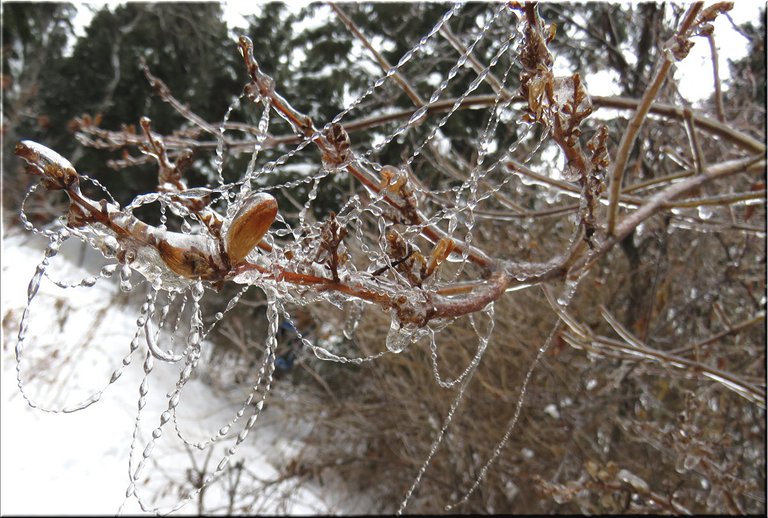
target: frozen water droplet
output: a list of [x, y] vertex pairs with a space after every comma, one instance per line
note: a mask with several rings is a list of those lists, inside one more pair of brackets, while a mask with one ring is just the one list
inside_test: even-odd
[[563, 176], [564, 180], [571, 182], [575, 182], [575, 181], [579, 180], [580, 174], [578, 169], [574, 168], [567, 164], [563, 172]]
[[61, 240], [55, 239], [50, 242], [45, 251], [45, 257], [48, 258], [55, 256], [59, 252], [61, 244]]
[[643, 493], [647, 493], [651, 490], [648, 485], [644, 480], [633, 473], [625, 469], [623, 469], [618, 472], [618, 478], [622, 481], [631, 485], [635, 489]]
[[702, 205], [698, 207], [698, 214], [701, 219], [705, 219], [706, 220], [710, 219], [713, 215], [713, 211], [711, 206]]
[[338, 293], [328, 291], [324, 297], [326, 300], [337, 308], [343, 310], [344, 301], [344, 297]]
[[394, 353], [399, 353], [404, 350], [411, 340], [412, 336], [412, 332], [405, 327], [402, 326], [394, 317], [391, 322], [390, 329], [386, 338], [386, 346], [388, 350]]
[[38, 265], [35, 273], [30, 282], [28, 286], [28, 301], [32, 302], [31, 301], [35, 296], [39, 288], [41, 279], [43, 274], [44, 274], [45, 268], [43, 265]]
[[147, 445], [142, 455], [145, 459], [149, 457], [150, 457], [155, 445], [154, 441], [150, 441]]
[[549, 404], [544, 408], [544, 412], [548, 414], [551, 417], [555, 419], [559, 419], [560, 418], [560, 414], [558, 409], [557, 408], [554, 404]]
[[312, 348], [316, 357], [321, 360], [326, 361], [337, 361], [335, 362], [342, 361], [340, 357], [332, 353], [323, 347], [316, 346]]
[[196, 329], [192, 329], [189, 334], [188, 337], [188, 344], [193, 347], [200, 343], [200, 332]]
[[111, 277], [115, 272], [118, 266], [118, 264], [111, 264], [105, 266], [101, 269], [100, 274], [102, 277], [107, 278]]
[[352, 340], [354, 336], [354, 333], [358, 326], [362, 315], [363, 307], [363, 303], [360, 301], [354, 301], [351, 306], [343, 330], [343, 334], [348, 340]]
[[202, 297], [204, 293], [204, 287], [202, 282], [199, 281], [193, 285], [192, 290], [192, 294], [193, 298], [195, 301], [199, 301]]
[[181, 232], [187, 234], [189, 234], [192, 230], [192, 228], [189, 222], [185, 220], [185, 221], [182, 222], [181, 227]]
[[98, 247], [104, 256], [104, 257], [108, 258], [115, 257], [118, 253], [120, 251], [120, 247], [119, 243], [115, 237], [110, 235], [107, 235], [95, 241]]
[[128, 292], [132, 289], [132, 285], [130, 281], [131, 273], [131, 268], [126, 264], [121, 267], [120, 274], [120, 290], [124, 292]]
[[682, 454], [678, 456], [678, 457], [675, 464], [675, 469], [678, 473], [682, 474], [686, 473], [687, 469], [685, 466], [685, 461], [688, 457], [683, 454]]
[[697, 456], [693, 455], [687, 455], [684, 460], [683, 464], [686, 470], [690, 470], [697, 466], [699, 464], [700, 460], [701, 459]]

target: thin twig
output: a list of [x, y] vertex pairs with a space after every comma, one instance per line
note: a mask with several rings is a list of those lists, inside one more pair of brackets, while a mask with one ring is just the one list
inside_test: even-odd
[[[652, 104], [656, 98], [674, 62], [671, 53], [664, 52], [659, 67], [652, 81], [645, 91], [641, 101], [633, 117], [630, 121], [622, 137], [613, 163], [611, 175], [607, 230], [609, 235], [615, 234], [619, 198], [625, 170], [628, 162], [630, 153]], [[703, 5], [703, 2], [697, 2], [690, 6], [675, 37], [684, 38]]]
[[717, 115], [718, 121], [725, 124], [725, 115], [722, 96], [720, 76], [719, 73], [719, 63], [718, 54], [714, 37], [712, 33], [704, 35], [708, 41], [711, 54], [711, 58], [713, 67], [713, 74]]
[[696, 134], [696, 128], [693, 119], [692, 111], [687, 107], [684, 109], [686, 133], [689, 139], [690, 146], [694, 164], [696, 171], [700, 174], [703, 170], [705, 166], [705, 162], [702, 148]]
[[[86, 145], [98, 148], [116, 149], [127, 146], [136, 146], [144, 140], [140, 135], [123, 131], [113, 131], [101, 129], [91, 124], [82, 123], [78, 127], [77, 139]], [[764, 153], [767, 149], [762, 142], [706, 116], [694, 112], [693, 119], [698, 129], [728, 141], [751, 153]], [[408, 119], [418, 108], [407, 108], [384, 114], [369, 116], [351, 120], [343, 125], [348, 133], [366, 130], [394, 121]], [[618, 96], [591, 96], [594, 108], [636, 110], [642, 100]], [[162, 137], [169, 150], [188, 148], [201, 149], [216, 149], [218, 141], [203, 141], [171, 135]], [[649, 108], [650, 113], [664, 118], [685, 121], [685, 116], [681, 107], [663, 103], [653, 103]], [[467, 96], [461, 103], [459, 109], [468, 109], [492, 105], [496, 100], [498, 95], [488, 94]], [[305, 137], [294, 135], [279, 135], [267, 138], [262, 147], [266, 149], [282, 145], [294, 145], [300, 143]], [[255, 143], [255, 138], [225, 142], [228, 150], [234, 152], [251, 152]], [[430, 105], [425, 116], [441, 113], [450, 110], [456, 102], [455, 97], [438, 101]], [[224, 127], [256, 134], [258, 128], [241, 123], [229, 123]], [[94, 135], [104, 141], [88, 140], [87, 135]], [[524, 102], [523, 97], [515, 96], [512, 102]]]
[[[467, 56], [467, 60], [476, 73], [480, 74], [484, 72], [485, 66], [480, 63], [475, 56], [469, 53], [467, 48], [450, 29], [446, 23], [440, 28], [440, 32], [461, 56]], [[506, 89], [499, 79], [494, 75], [492, 71], [487, 71], [484, 79], [491, 87], [496, 94], [501, 96], [505, 101], [513, 99], [515, 95]]]
[[[286, 99], [276, 92], [273, 79], [261, 70], [253, 55], [253, 44], [247, 37], [241, 36], [240, 45], [247, 69], [252, 80], [250, 87], [257, 89], [261, 96], [270, 98], [274, 109], [286, 120], [290, 123], [298, 134], [311, 141], [321, 150], [323, 156], [342, 166], [354, 177], [373, 193], [380, 194], [387, 203], [403, 213], [405, 208], [396, 203], [386, 194], [381, 192], [383, 188], [374, 174], [361, 164], [354, 160], [344, 160], [335, 148], [315, 126], [311, 117], [296, 110]], [[462, 242], [448, 235], [441, 229], [434, 225], [425, 225], [421, 227], [421, 234], [435, 244], [445, 237], [452, 240], [456, 251], [462, 253], [466, 250], [469, 260], [488, 271], [495, 267], [494, 261], [485, 253], [473, 246], [468, 246]], [[427, 219], [417, 210], [412, 210], [413, 218], [408, 218], [411, 225], [420, 225]]]
[[[387, 72], [392, 69], [392, 65], [375, 48], [350, 18], [345, 13], [338, 4], [331, 2], [327, 4], [333, 9], [349, 31], [353, 33], [369, 51], [374, 57], [384, 71]], [[404, 91], [418, 108], [425, 104], [423, 100], [411, 85], [404, 79], [399, 71], [396, 71], [392, 77]]]
[[763, 172], [766, 166], [766, 161], [764, 157], [759, 155], [710, 166], [700, 175], [671, 185], [651, 196], [645, 204], [628, 216], [624, 220], [606, 240], [595, 254], [589, 258], [585, 257], [578, 261], [574, 267], [577, 270], [590, 268], [617, 243], [629, 235], [638, 225], [658, 212], [669, 202], [678, 196], [695, 189], [706, 183], [716, 179], [747, 171], [754, 172]]
[[723, 338], [734, 333], [736, 333], [754, 325], [765, 321], [765, 313], [762, 312], [755, 316], [733, 325], [709, 338], [700, 341], [690, 345], [671, 350], [670, 353], [680, 355], [705, 346], [718, 341]]

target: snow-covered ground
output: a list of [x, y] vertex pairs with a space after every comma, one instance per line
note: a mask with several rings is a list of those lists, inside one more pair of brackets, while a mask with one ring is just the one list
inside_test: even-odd
[[[27, 301], [27, 287], [47, 243], [40, 236], [9, 234], [3, 242], [2, 275], [3, 352], [2, 357], [2, 493], [0, 509], [1, 514], [115, 514], [124, 500], [129, 481], [128, 459], [137, 409], [145, 351], [143, 344], [122, 376], [106, 390], [100, 401], [83, 410], [71, 413], [45, 413], [26, 404], [17, 387], [14, 349], [20, 319]], [[117, 289], [117, 279], [103, 279], [90, 288], [60, 289], [45, 278], [31, 308], [31, 321], [24, 347], [23, 384], [26, 392], [42, 404], [64, 408], [103, 388], [128, 352], [146, 285], [137, 286], [129, 296]], [[250, 476], [269, 482], [280, 477], [279, 467], [297, 447], [289, 438], [296, 433], [287, 433], [278, 408], [268, 407], [228, 465], [243, 459]], [[194, 378], [184, 388], [178, 409], [180, 426], [194, 442], [208, 438], [231, 419], [241, 404], [214, 394], [207, 385]], [[333, 494], [308, 484], [274, 483], [251, 497], [252, 513], [315, 514], [338, 513], [342, 506]], [[158, 503], [167, 506], [179, 501], [179, 483], [185, 483], [190, 465], [190, 455], [175, 435], [172, 422], [168, 424], [151, 457], [159, 462], [150, 464], [143, 473], [152, 475], [148, 488], [138, 490], [148, 499], [159, 488], [168, 488], [168, 493]], [[134, 469], [163, 409], [168, 405], [167, 394], [178, 380], [179, 366], [156, 363], [149, 379], [148, 405], [142, 413], [142, 430], [136, 445]], [[51, 262], [50, 276], [72, 283], [98, 272], [105, 261], [89, 250], [81, 267], [57, 255]], [[205, 510], [225, 514], [228, 504], [225, 477], [205, 491]], [[240, 429], [233, 425], [234, 432], [221, 442], [208, 461], [208, 472], [212, 472]], [[77, 262], [81, 252], [79, 240], [70, 239], [61, 250]], [[132, 514], [142, 511], [132, 497], [121, 511]], [[178, 512], [186, 514], [199, 512], [196, 498]], [[197, 452], [196, 465], [202, 467], [206, 452]]]

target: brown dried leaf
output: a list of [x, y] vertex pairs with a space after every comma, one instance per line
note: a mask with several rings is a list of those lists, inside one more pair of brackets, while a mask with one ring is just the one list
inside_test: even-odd
[[256, 193], [245, 200], [243, 204], [233, 219], [226, 236], [226, 249], [233, 266], [242, 262], [248, 254], [259, 242], [268, 230], [276, 217], [278, 208], [276, 199], [268, 193]]

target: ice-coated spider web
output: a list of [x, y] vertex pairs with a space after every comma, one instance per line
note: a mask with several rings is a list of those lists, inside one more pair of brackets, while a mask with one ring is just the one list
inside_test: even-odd
[[[324, 301], [348, 312], [343, 334], [352, 338], [367, 302], [339, 291], [313, 289], [286, 281], [279, 273], [289, 269], [309, 275], [328, 275], [318, 258], [324, 257], [323, 241], [328, 223], [310, 216], [322, 186], [344, 172], [350, 162], [383, 177], [384, 166], [393, 166], [397, 176], [386, 181], [406, 183], [420, 204], [418, 224], [391, 218], [391, 201], [399, 192], [385, 187], [350, 196], [335, 212], [335, 223], [348, 234], [336, 251], [347, 259], [337, 272], [345, 282], [364, 282], [376, 295], [402, 297], [412, 311], [426, 313], [428, 302], [425, 292], [470, 282], [477, 268], [469, 261], [477, 210], [516, 177], [503, 166], [527, 142], [521, 163], [531, 159], [547, 135], [534, 135], [532, 124], [516, 122], [515, 136], [502, 142], [497, 136], [499, 128], [517, 120], [509, 93], [516, 91], [518, 53], [522, 38], [518, 17], [506, 3], [492, 4], [423, 105], [373, 142], [360, 144], [354, 140], [344, 164], [319, 163], [314, 171], [296, 179], [275, 183], [273, 173], [288, 165], [337, 124], [343, 124], [368, 99], [399, 75], [407, 66], [429, 55], [441, 30], [464, 15], [464, 4], [451, 5], [430, 31], [342, 111], [310, 137], [297, 131], [302, 141], [275, 160], [263, 161], [262, 152], [273, 124], [283, 116], [268, 96], [255, 96], [261, 112], [248, 166], [238, 181], [226, 182], [224, 173], [226, 124], [241, 105], [253, 99], [240, 94], [224, 115], [218, 129], [214, 176], [210, 185], [177, 193], [157, 192], [140, 195], [122, 209], [127, 215], [144, 206], [159, 206], [160, 228], [165, 228], [170, 216], [180, 219], [182, 235], [213, 235], [198, 215], [180, 202], [180, 197], [212, 196], [223, 219], [223, 234], [252, 192], [296, 193], [299, 186], [308, 190], [297, 216], [288, 218], [279, 212], [271, 231], [263, 238], [268, 248], [254, 249], [247, 258], [264, 268], [244, 271], [231, 280], [243, 286], [222, 310], [204, 316], [201, 301], [211, 289], [210, 283], [174, 275], [145, 247], [119, 241], [105, 226], [91, 225], [80, 228], [67, 227], [65, 219], [41, 229], [34, 226], [21, 207], [23, 227], [47, 238], [49, 243], [29, 285], [27, 303], [20, 324], [16, 349], [18, 387], [29, 405], [45, 412], [75, 412], [95, 404], [137, 356], [142, 356], [143, 372], [128, 465], [129, 477], [125, 500], [134, 497], [144, 511], [168, 514], [181, 508], [222, 475], [258, 421], [274, 380], [278, 329], [281, 321], [296, 324], [289, 308]], [[137, 317], [134, 337], [103, 386], [75, 403], [54, 407], [41, 404], [26, 391], [26, 352], [29, 318], [40, 284], [46, 278], [62, 289], [91, 286], [116, 276], [124, 293], [143, 287], [147, 291]], [[267, 299], [267, 330], [261, 364], [254, 369], [250, 389], [235, 413], [204, 438], [187, 433], [177, 414], [185, 387], [200, 363], [204, 341], [252, 287], [261, 290]], [[451, 319], [433, 320], [421, 327], [402, 321], [396, 310], [391, 310], [391, 326], [384, 345], [374, 354], [352, 356], [315, 343], [294, 325], [304, 349], [324, 361], [359, 364], [404, 351], [414, 344], [427, 344], [436, 385], [456, 392], [449, 410], [397, 512], [403, 512], [437, 451], [490, 342], [494, 327], [494, 303], [490, 303], [469, 318], [478, 338], [475, 354], [454, 380], [441, 375], [439, 333], [451, 325]], [[491, 101], [483, 109], [483, 125], [478, 129], [473, 157], [466, 177], [436, 188], [413, 181], [412, 167], [425, 163], [424, 150], [445, 145], [444, 129], [470, 96], [489, 84], [491, 74], [498, 78]], [[172, 505], [156, 507], [142, 491], [142, 483], [157, 446], [169, 435], [200, 452], [227, 441], [214, 470]], [[461, 253], [449, 256], [450, 268], [440, 268], [417, 285], [392, 257], [392, 233], [427, 258], [433, 243], [423, 237], [427, 228], [435, 228], [465, 244]], [[58, 280], [48, 273], [63, 243], [74, 236], [111, 260], [96, 275], [72, 282]], [[157, 362], [178, 366], [178, 379], [168, 392], [164, 410], [154, 417], [144, 415], [151, 377]], [[465, 501], [479, 485], [515, 427], [532, 371], [552, 340], [554, 329], [526, 374], [513, 418], [472, 486], [451, 506]], [[391, 144], [409, 148], [399, 164], [380, 164], [379, 157]], [[429, 110], [459, 84], [461, 93], [446, 111], [427, 117]], [[486, 64], [475, 68], [469, 66], [481, 45], [492, 49]], [[82, 175], [81, 180], [101, 189], [112, 204], [118, 204], [99, 182]], [[571, 283], [557, 302], [566, 307], [577, 284]], [[436, 196], [453, 201], [446, 205], [434, 200]], [[40, 186], [31, 188], [25, 202]]]

